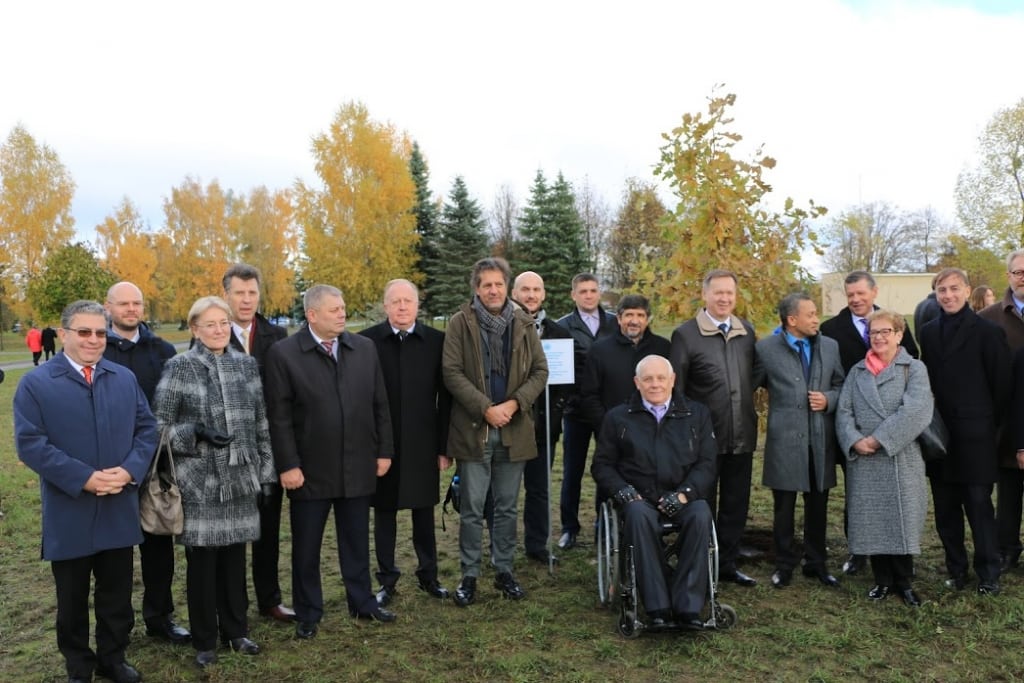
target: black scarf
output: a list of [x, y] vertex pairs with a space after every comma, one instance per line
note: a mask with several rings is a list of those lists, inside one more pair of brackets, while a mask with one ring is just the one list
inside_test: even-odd
[[487, 341], [489, 351], [491, 371], [503, 377], [507, 377], [507, 369], [505, 365], [504, 343], [504, 336], [514, 317], [514, 307], [510, 299], [506, 299], [505, 305], [497, 316], [487, 310], [478, 296], [474, 296], [471, 306], [476, 314], [478, 321]]

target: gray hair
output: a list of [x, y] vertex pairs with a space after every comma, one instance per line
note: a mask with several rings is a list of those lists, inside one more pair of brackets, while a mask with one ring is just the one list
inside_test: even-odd
[[309, 288], [303, 295], [303, 308], [305, 312], [319, 307], [323, 299], [329, 296], [335, 296], [344, 299], [342, 292], [337, 288], [329, 285], [317, 284]]
[[414, 292], [414, 295], [418, 300], [420, 295], [418, 287], [414, 283], [407, 279], [401, 278], [397, 278], [389, 281], [385, 286], [383, 292], [383, 300], [386, 304], [388, 294], [392, 287], [401, 284], [405, 284], [412, 288]]
[[232, 278], [237, 278], [241, 280], [246, 281], [255, 279], [258, 287], [261, 283], [261, 273], [256, 267], [243, 263], [238, 263], [229, 267], [222, 279], [223, 290], [227, 293]]
[[1012, 264], [1015, 259], [1022, 257], [1024, 257], [1024, 250], [1014, 250], [1008, 254], [1006, 261], [1007, 272], [1010, 272], [1012, 268]]
[[189, 311], [187, 320], [189, 327], [193, 326], [198, 318], [211, 308], [218, 308], [225, 312], [230, 320], [232, 316], [231, 308], [225, 300], [217, 296], [205, 296], [195, 301]]
[[511, 276], [511, 269], [508, 263], [504, 258], [498, 257], [487, 257], [477, 261], [473, 266], [471, 271], [470, 282], [472, 290], [474, 293], [480, 285], [482, 271], [495, 270], [502, 273], [507, 288], [510, 284]]
[[649, 354], [640, 360], [635, 367], [635, 376], [639, 377], [644, 367], [652, 362], [658, 361], [662, 361], [670, 372], [674, 374], [674, 369], [671, 362], [663, 356], [656, 354]]
[[63, 310], [61, 316], [61, 325], [63, 329], [68, 329], [74, 316], [80, 314], [105, 316], [105, 310], [101, 304], [95, 301], [87, 300], [78, 300], [66, 306]]

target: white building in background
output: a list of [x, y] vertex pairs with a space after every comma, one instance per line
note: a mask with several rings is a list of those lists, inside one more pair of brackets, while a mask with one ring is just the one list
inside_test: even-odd
[[[875, 302], [880, 307], [894, 310], [906, 316], [912, 316], [916, 305], [931, 292], [931, 282], [935, 273], [872, 273], [879, 289], [879, 294]], [[821, 276], [822, 303], [821, 301], [821, 318], [834, 316], [847, 305], [843, 280], [848, 273], [828, 273]]]

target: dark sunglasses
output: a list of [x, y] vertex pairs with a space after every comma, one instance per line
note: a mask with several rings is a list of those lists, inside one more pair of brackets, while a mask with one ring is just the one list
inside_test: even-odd
[[79, 338], [86, 339], [93, 335], [100, 339], [104, 339], [107, 334], [107, 329], [76, 328], [63, 328], [68, 331], [76, 333]]

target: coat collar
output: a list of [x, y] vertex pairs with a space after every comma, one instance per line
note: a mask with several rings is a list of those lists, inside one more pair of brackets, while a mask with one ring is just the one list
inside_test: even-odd
[[901, 346], [893, 361], [876, 377], [867, 368], [864, 360], [859, 361], [852, 369], [857, 370], [856, 385], [859, 392], [866, 400], [866, 404], [882, 418], [888, 417], [889, 411], [883, 406], [879, 389], [891, 382], [906, 383], [912, 358], [909, 353]]
[[[699, 331], [704, 336], [709, 336], [720, 335], [721, 331], [703, 307], [702, 307], [695, 317]], [[730, 327], [727, 339], [740, 336], [744, 336], [748, 334], [744, 321], [735, 315], [730, 315]]]

